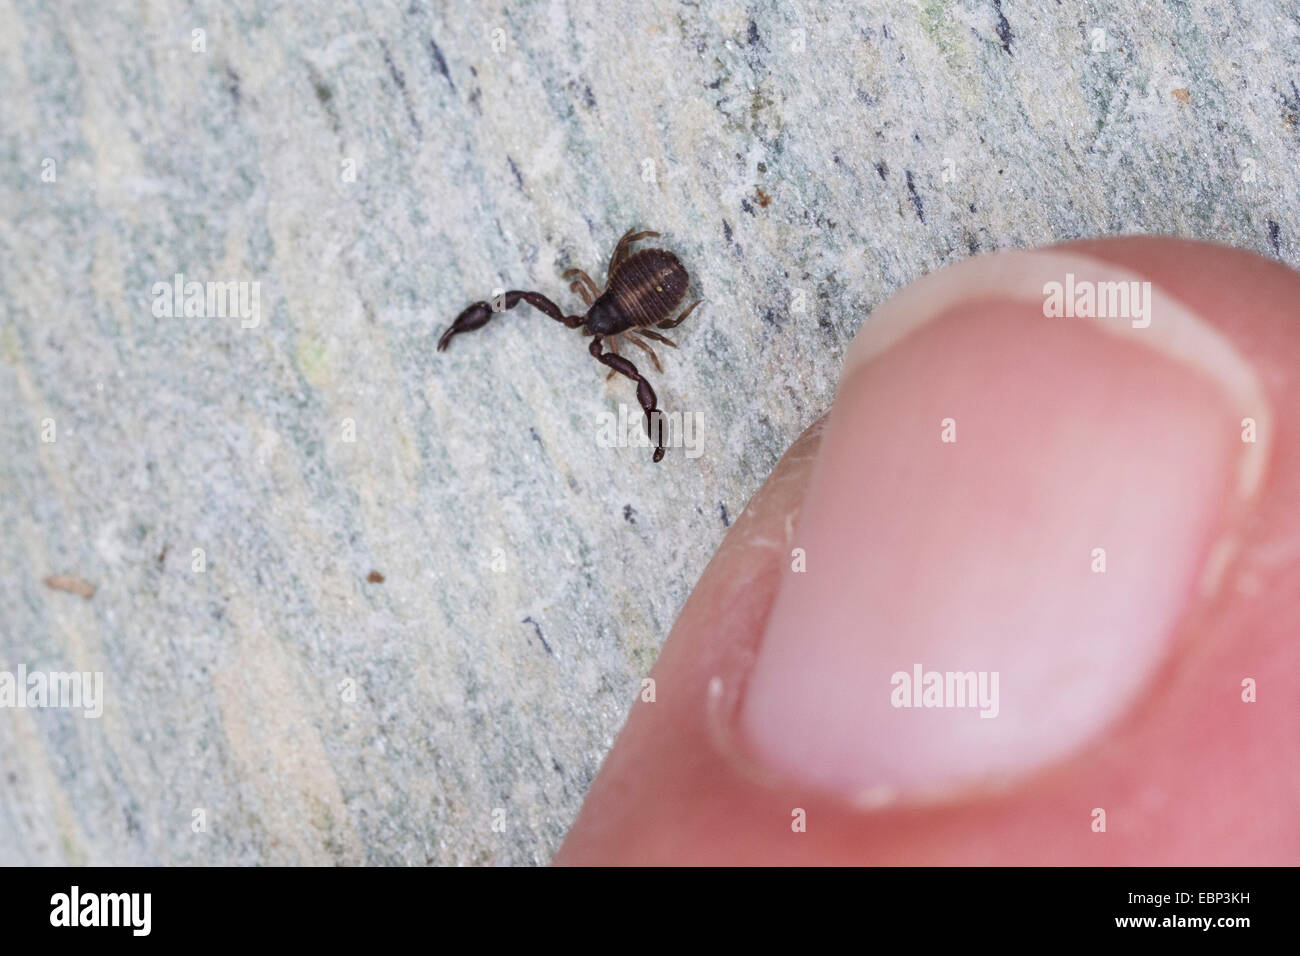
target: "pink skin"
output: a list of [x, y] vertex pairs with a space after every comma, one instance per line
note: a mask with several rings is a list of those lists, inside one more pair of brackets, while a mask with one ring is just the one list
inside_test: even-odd
[[[1092, 334], [1066, 318], [1026, 324], [1025, 304], [982, 300], [955, 307], [968, 331], [919, 332], [854, 374], [838, 395], [830, 429], [818, 422], [795, 443], [730, 532], [686, 604], [653, 671], [657, 700], [636, 703], [556, 861], [561, 864], [938, 864], [1280, 865], [1300, 862], [1300, 711], [1294, 682], [1300, 667], [1300, 370], [1300, 274], [1248, 253], [1174, 239], [1134, 238], [1073, 243], [1064, 247], [1142, 274], [1202, 316], [1253, 368], [1273, 415], [1272, 447], [1262, 484], [1245, 514], [1233, 509], [1237, 409], [1224, 405], [1218, 388], [1167, 357]], [[1036, 688], [1028, 705], [1004, 689], [1000, 747], [953, 746], [951, 734], [854, 698], [853, 675], [926, 647], [959, 627], [1016, 686]], [[1050, 568], [1055, 552], [1043, 542], [1101, 537], [1148, 570], [1135, 591], [1132, 576], [1113, 572], [1098, 603], [1095, 576], [1056, 571], [1044, 577], [1052, 594], [961, 590], [981, 566], [978, 551], [944, 548], [944, 532], [969, 545], [975, 527], [991, 544], [987, 560]], [[960, 405], [958, 445], [924, 452], [960, 451], [965, 459], [935, 458], [910, 479], [917, 494], [934, 496], [933, 521], [904, 521], [892, 504], [915, 454], [890, 454], [920, 427], [935, 429], [944, 402]], [[872, 656], [916, 620], [900, 597], [927, 569], [949, 585], [932, 593], [962, 597], [949, 617], [938, 603], [924, 631], [888, 654]], [[1110, 493], [1107, 473], [1087, 474], [1067, 450], [1044, 451], [1059, 433], [1084, 436], [1103, 458], [1119, 462], [1134, 497]], [[812, 573], [790, 588], [790, 548], [810, 543], [808, 562], [829, 556], [859, 588], [837, 598], [829, 575]], [[1096, 651], [1057, 669], [1025, 635], [1041, 627], [1054, 635], [1080, 620], [1091, 613], [1067, 644]], [[1199, 587], [1206, 560], [1225, 527], [1238, 533], [1240, 546], [1209, 597]], [[877, 608], [890, 625], [868, 635], [869, 651], [843, 635]], [[846, 797], [879, 784], [903, 794], [872, 811]], [[810, 486], [843, 520], [800, 512]], [[998, 424], [1028, 408], [1021, 430], [997, 446]], [[978, 383], [985, 404], [960, 406], [962, 380]], [[1042, 390], [1055, 381], [1065, 397], [1040, 411]], [[831, 709], [830, 731], [806, 717], [809, 706]], [[853, 444], [854, 427], [878, 436], [874, 452]], [[1244, 677], [1257, 681], [1258, 702], [1240, 702]], [[792, 809], [806, 811], [807, 832], [791, 832]], [[973, 455], [981, 430], [999, 456]], [[1107, 811], [1105, 834], [1090, 827], [1097, 806]], [[845, 733], [845, 726], [891, 728], [879, 735]], [[1068, 516], [1052, 504], [1075, 494]], [[962, 496], [973, 481], [991, 492]], [[1148, 440], [1163, 422], [1170, 439]]]

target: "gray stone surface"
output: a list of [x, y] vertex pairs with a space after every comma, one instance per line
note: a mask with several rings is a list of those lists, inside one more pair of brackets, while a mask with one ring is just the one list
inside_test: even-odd
[[[1135, 230], [1213, 239], [1300, 261], [1300, 7], [1283, 2], [1146, 3], [725, 3], [56, 3], [0, 1], [0, 670], [102, 671], [105, 713], [96, 721], [65, 710], [0, 709], [0, 863], [544, 863], [558, 845], [682, 602], [733, 518], [789, 443], [830, 401], [844, 347], [874, 306], [914, 276], [980, 251]], [[575, 265], [601, 275], [615, 239], [633, 224], [656, 228], [687, 265], [705, 303], [681, 329], [655, 384], [664, 407], [703, 415], [703, 455], [651, 464], [646, 448], [600, 448], [597, 415], [635, 401], [626, 381], [607, 383], [578, 336], [523, 307], [437, 354], [436, 336], [459, 309], [499, 287], [535, 288], [576, 309], [558, 273]], [[179, 272], [191, 280], [259, 282], [260, 321], [154, 315], [154, 286]], [[89, 599], [43, 584], [49, 574], [78, 576], [97, 588]]]

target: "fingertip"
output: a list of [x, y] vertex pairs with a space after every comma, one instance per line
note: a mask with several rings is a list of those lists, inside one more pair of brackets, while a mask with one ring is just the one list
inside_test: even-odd
[[[1294, 810], [1300, 770], [1283, 756], [1300, 744], [1300, 712], [1284, 691], [1300, 658], [1286, 625], [1300, 609], [1300, 427], [1276, 410], [1300, 407], [1300, 331], [1293, 320], [1300, 275], [1246, 253], [1173, 240], [1126, 238], [1060, 247], [1151, 281], [1198, 318], [1227, 347], [1189, 355], [1199, 336], [1181, 337], [1165, 354], [1133, 352], [1142, 342], [1089, 338], [1061, 316], [1058, 337], [1038, 323], [1010, 339], [988, 295], [957, 295], [973, 322], [949, 344], [914, 341], [912, 358], [891, 371], [873, 356], [845, 379], [831, 416], [852, 419], [853, 431], [819, 426], [794, 445], [737, 522], [691, 595], [652, 673], [658, 699], [636, 704], [556, 862], [719, 863], [1293, 863], [1300, 853]], [[916, 662], [937, 671], [1002, 673], [999, 717], [882, 704], [880, 681]], [[827, 589], [824, 598], [779, 609], [788, 582]], [[941, 448], [941, 417], [956, 418], [958, 441]], [[1057, 499], [1072, 495], [1086, 521], [1075, 527]], [[1222, 554], [1213, 546], [1226, 525], [1235, 528], [1235, 546]], [[1064, 655], [1051, 639], [1082, 621]], [[1053, 617], [1091, 586], [1104, 594]], [[959, 415], [935, 415], [943, 401], [968, 402]], [[1000, 748], [977, 745], [1002, 720]], [[846, 484], [816, 491], [823, 470]], [[1105, 573], [1094, 570], [1095, 547], [1107, 548]], [[1269, 691], [1246, 700], [1246, 683]]]

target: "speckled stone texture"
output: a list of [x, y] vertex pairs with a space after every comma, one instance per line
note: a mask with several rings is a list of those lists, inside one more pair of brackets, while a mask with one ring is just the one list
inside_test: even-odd
[[[0, 862], [38, 864], [517, 864], [546, 862], [558, 845], [691, 586], [732, 521], [792, 439], [830, 404], [844, 347], [875, 305], [915, 276], [982, 251], [1122, 232], [1166, 233], [1230, 243], [1300, 262], [1300, 6], [1266, 0], [1133, 4], [1116, 2], [740, 3], [103, 3], [0, 0], [0, 667], [104, 673], [104, 715], [96, 721], [66, 710], [0, 709]], [[660, 230], [705, 299], [652, 379], [664, 408], [702, 415], [702, 455], [600, 446], [599, 414], [637, 405], [628, 381], [608, 382], [577, 335], [523, 306], [436, 353], [436, 337], [461, 307], [500, 288], [536, 289], [577, 310], [560, 272], [577, 265], [601, 279], [615, 240], [633, 224]], [[155, 284], [186, 280], [258, 283], [260, 318], [156, 316]], [[73, 575], [96, 587], [90, 598], [45, 585], [47, 575]]]

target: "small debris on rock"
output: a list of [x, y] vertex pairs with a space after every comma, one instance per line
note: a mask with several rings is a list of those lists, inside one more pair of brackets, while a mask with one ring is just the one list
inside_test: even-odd
[[44, 578], [44, 584], [51, 589], [64, 591], [78, 595], [87, 600], [91, 599], [96, 591], [96, 587], [81, 577], [69, 575], [51, 575]]

